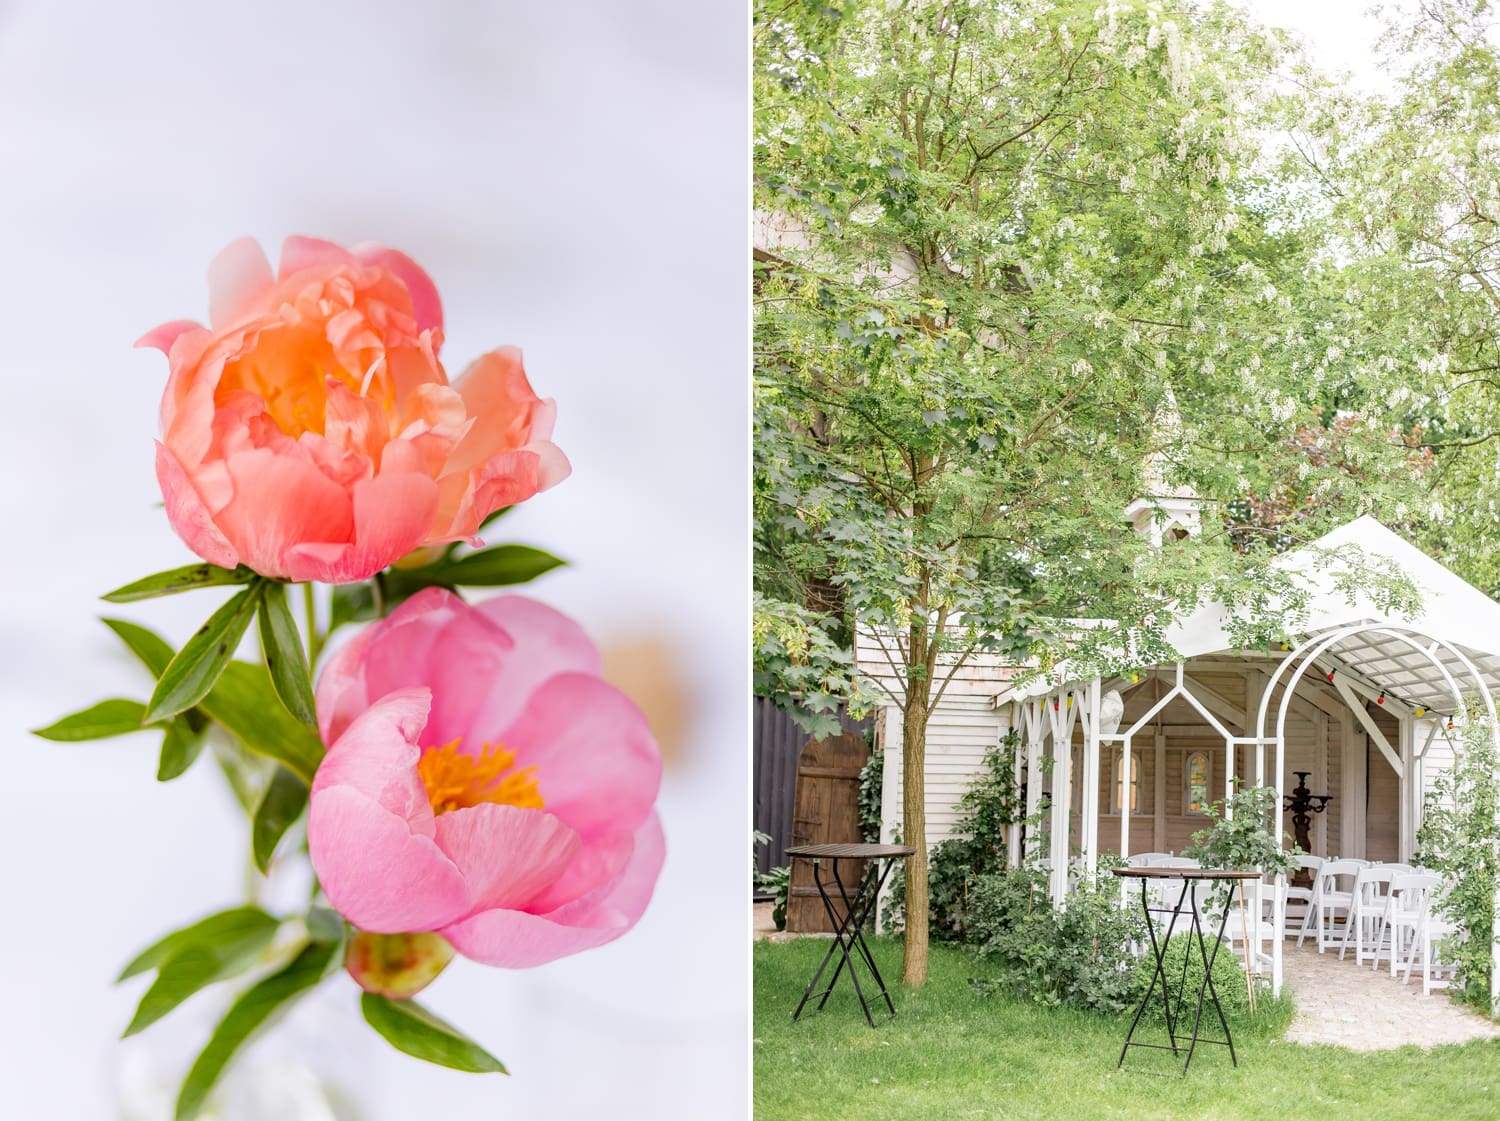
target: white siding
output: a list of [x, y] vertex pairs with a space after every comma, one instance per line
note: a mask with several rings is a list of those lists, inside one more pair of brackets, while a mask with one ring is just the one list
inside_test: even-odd
[[[930, 847], [951, 836], [959, 814], [957, 803], [983, 768], [984, 755], [998, 744], [1004, 725], [1004, 714], [995, 708], [990, 696], [946, 695], [931, 716], [927, 730], [925, 803], [927, 816], [927, 842]], [[885, 745], [885, 835], [900, 827], [902, 799], [902, 730], [899, 710], [889, 705], [883, 712], [887, 730]]]

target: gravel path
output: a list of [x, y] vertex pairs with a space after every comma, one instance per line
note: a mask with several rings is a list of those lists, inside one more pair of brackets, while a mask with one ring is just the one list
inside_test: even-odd
[[1391, 977], [1386, 962], [1378, 973], [1369, 966], [1355, 967], [1352, 949], [1342, 963], [1333, 949], [1319, 955], [1310, 941], [1298, 950], [1290, 940], [1285, 947], [1284, 981], [1296, 1004], [1296, 1014], [1285, 1038], [1290, 1042], [1337, 1045], [1360, 1051], [1391, 1049], [1411, 1044], [1424, 1047], [1500, 1037], [1500, 1026], [1452, 1001], [1443, 990], [1423, 997], [1419, 977], [1414, 973], [1409, 986]]

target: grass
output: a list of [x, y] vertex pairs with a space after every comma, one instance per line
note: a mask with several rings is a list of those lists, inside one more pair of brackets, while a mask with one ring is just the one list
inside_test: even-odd
[[1234, 1033], [1239, 1068], [1232, 1068], [1225, 1047], [1200, 1047], [1185, 1078], [1176, 1074], [1170, 1053], [1133, 1050], [1122, 1072], [1115, 1069], [1129, 1020], [1060, 1008], [1045, 1008], [1003, 995], [979, 996], [967, 982], [990, 972], [964, 949], [934, 944], [927, 985], [915, 991], [899, 987], [901, 943], [888, 939], [871, 939], [872, 950], [899, 1011], [895, 1018], [877, 1016], [874, 1031], [867, 1026], [846, 976], [821, 1012], [807, 1011], [796, 1024], [790, 1016], [829, 943], [821, 938], [754, 945], [754, 1105], [756, 1121], [927, 1121], [1066, 1119], [1181, 1119], [1220, 1121], [1366, 1116], [1388, 1121], [1491, 1121], [1500, 1116], [1500, 1041], [1367, 1053], [1282, 1042], [1287, 1015], [1277, 1011]]

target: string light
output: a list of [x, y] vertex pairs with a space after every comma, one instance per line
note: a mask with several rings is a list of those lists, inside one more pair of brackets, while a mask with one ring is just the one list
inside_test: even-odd
[[1382, 690], [1376, 700], [1377, 705], [1384, 705], [1385, 701], [1385, 694], [1384, 690]]
[[1425, 707], [1419, 706], [1413, 710], [1413, 714], [1417, 717], [1421, 717], [1425, 715], [1427, 711]]
[[1449, 716], [1447, 719], [1446, 726], [1447, 730], [1453, 730], [1454, 724], [1453, 717]]
[[1073, 701], [1073, 694], [1070, 690], [1066, 696], [1066, 704], [1069, 709], [1071, 709]]
[[1326, 673], [1326, 680], [1331, 683], [1335, 682], [1336, 671], [1331, 670]]

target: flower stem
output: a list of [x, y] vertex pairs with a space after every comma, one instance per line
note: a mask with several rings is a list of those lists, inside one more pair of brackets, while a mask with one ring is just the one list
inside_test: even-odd
[[325, 640], [318, 627], [314, 585], [310, 582], [302, 585], [306, 626], [309, 670], [314, 672]]

